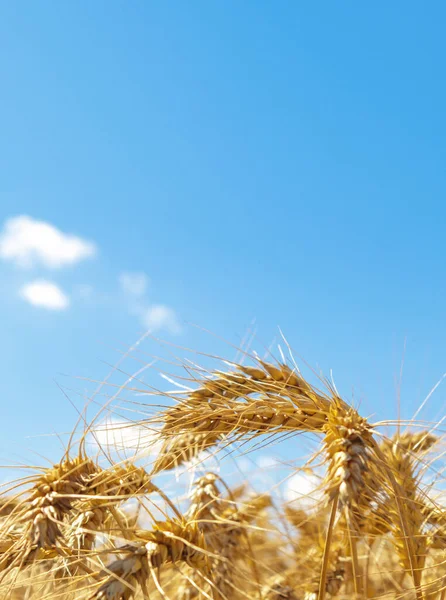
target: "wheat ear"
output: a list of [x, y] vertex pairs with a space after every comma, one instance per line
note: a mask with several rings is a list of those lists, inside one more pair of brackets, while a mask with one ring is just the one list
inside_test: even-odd
[[259, 367], [237, 365], [237, 372], [223, 373], [218, 371], [215, 378], [202, 381], [199, 388], [189, 393], [161, 415], [163, 424], [161, 436], [164, 441], [164, 446], [154, 466], [154, 472], [173, 467], [195, 456], [201, 451], [214, 445], [223, 437], [268, 433], [283, 431], [322, 431], [332, 399], [318, 392], [297, 373], [285, 364], [275, 365], [259, 360]]
[[147, 585], [150, 575], [158, 585], [156, 571], [166, 565], [179, 562], [184, 562], [191, 567], [204, 572], [208, 572], [208, 562], [203, 534], [198, 528], [196, 524], [177, 520], [172, 520], [163, 522], [157, 522], [153, 530], [149, 531], [139, 530], [135, 533], [135, 539], [131, 545], [125, 546], [119, 550], [124, 556], [111, 564], [108, 568], [103, 571], [102, 576], [105, 580], [90, 598], [97, 600], [120, 600], [129, 598], [134, 595], [139, 587], [148, 598]]
[[[381, 446], [383, 458], [397, 484], [398, 495], [389, 494], [389, 500], [384, 506], [390, 519], [390, 526], [393, 532], [395, 545], [402, 567], [411, 574], [416, 589], [420, 589], [421, 577], [427, 554], [427, 534], [423, 531], [427, 519], [423, 513], [424, 500], [419, 493], [419, 483], [417, 479], [417, 467], [420, 455], [428, 451], [437, 441], [436, 437], [426, 432], [421, 432], [416, 434], [397, 435], [393, 439], [384, 441]], [[401, 522], [402, 518], [406, 524], [403, 530]]]

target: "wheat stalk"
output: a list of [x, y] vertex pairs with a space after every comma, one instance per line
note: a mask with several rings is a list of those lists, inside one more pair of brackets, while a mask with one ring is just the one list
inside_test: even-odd
[[[201, 451], [214, 445], [223, 437], [290, 431], [306, 431], [321, 432], [326, 421], [332, 398], [319, 393], [297, 373], [284, 364], [277, 366], [259, 360], [261, 368], [237, 365], [238, 372], [225, 373], [217, 372], [215, 378], [202, 381], [201, 386], [180, 400], [172, 407], [166, 410], [161, 417], [163, 424], [161, 436], [164, 441], [164, 446], [154, 466], [154, 472], [173, 467], [197, 455]], [[342, 401], [338, 399], [340, 406]]]

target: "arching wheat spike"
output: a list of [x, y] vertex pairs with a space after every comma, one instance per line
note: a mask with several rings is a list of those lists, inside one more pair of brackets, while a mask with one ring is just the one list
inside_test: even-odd
[[[215, 379], [206, 379], [198, 389], [188, 394], [162, 415], [163, 427], [161, 433], [164, 445], [154, 468], [154, 472], [175, 466], [196, 456], [200, 451], [216, 444], [222, 437], [233, 438], [247, 435], [289, 431], [306, 431], [321, 432], [326, 422], [332, 398], [319, 393], [300, 376], [286, 365], [277, 366], [264, 362], [259, 362], [262, 368], [239, 366], [239, 372], [223, 373], [217, 372]], [[340, 406], [342, 401], [338, 399]]]

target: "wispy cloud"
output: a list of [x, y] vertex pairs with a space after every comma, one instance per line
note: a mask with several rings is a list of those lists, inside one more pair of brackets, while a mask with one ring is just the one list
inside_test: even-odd
[[35, 306], [56, 311], [67, 309], [70, 303], [68, 296], [63, 292], [61, 288], [52, 282], [44, 280], [35, 280], [24, 285], [20, 290], [20, 296], [27, 302]]
[[141, 272], [124, 272], [119, 275], [119, 283], [124, 293], [138, 298], [142, 297], [146, 294], [148, 286], [149, 280], [146, 274]]
[[181, 333], [182, 329], [177, 315], [174, 309], [164, 304], [151, 304], [147, 297], [147, 292], [149, 279], [145, 273], [139, 272], [122, 272], [118, 278], [119, 284], [126, 297], [129, 312], [139, 318], [143, 326], [148, 330], [153, 332], [163, 330], [175, 335]]
[[158, 433], [152, 429], [138, 424], [126, 421], [121, 421], [114, 418], [108, 417], [94, 428], [91, 434], [90, 443], [107, 451], [115, 451], [139, 457], [154, 455], [158, 453], [161, 444]]
[[180, 334], [182, 329], [175, 311], [169, 307], [161, 304], [157, 304], [151, 306], [146, 309], [142, 316], [143, 323], [149, 330], [153, 331], [166, 330], [173, 334]]
[[53, 225], [47, 222], [36, 220], [24, 214], [7, 220], [0, 234], [0, 258], [22, 268], [30, 268], [36, 266], [43, 266], [49, 268], [59, 268], [75, 264], [96, 254], [97, 250], [95, 244], [76, 236], [62, 232]]

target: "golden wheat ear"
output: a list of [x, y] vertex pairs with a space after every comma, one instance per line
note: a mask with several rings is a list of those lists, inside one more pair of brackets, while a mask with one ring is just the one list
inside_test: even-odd
[[417, 473], [424, 455], [437, 443], [438, 439], [425, 430], [421, 432], [398, 434], [391, 439], [383, 441], [380, 448], [384, 462], [391, 474], [391, 479], [396, 485], [390, 487], [386, 501], [380, 507], [389, 520], [389, 528], [392, 533], [395, 547], [401, 565], [406, 573], [410, 574], [419, 597], [422, 598], [421, 584], [422, 574], [429, 551], [428, 542], [429, 538], [426, 526], [427, 520], [424, 513], [425, 499], [420, 489]]
[[164, 593], [159, 583], [158, 572], [167, 565], [183, 562], [192, 568], [208, 574], [208, 559], [203, 535], [195, 523], [172, 519], [164, 522], [157, 522], [152, 530], [136, 530], [133, 542], [119, 549], [124, 557], [113, 562], [102, 571], [101, 575], [104, 580], [89, 598], [93, 600], [120, 600], [131, 597], [136, 594], [139, 588], [148, 598], [147, 585], [151, 578], [162, 595]]
[[75, 459], [68, 458], [48, 469], [44, 469], [42, 475], [36, 476], [33, 480], [33, 484], [16, 509], [12, 510], [4, 524], [4, 531], [8, 532], [14, 540], [8, 551], [2, 556], [2, 564], [6, 573], [11, 569], [23, 569], [32, 563], [61, 555], [66, 544], [64, 523], [72, 510], [75, 496], [82, 493], [85, 481], [98, 470], [95, 462], [79, 454]]
[[228, 373], [216, 372], [214, 378], [202, 380], [199, 388], [179, 398], [175, 397], [176, 403], [153, 421], [162, 424], [161, 435], [163, 446], [154, 466], [154, 473], [174, 467], [197, 456], [200, 452], [213, 446], [223, 439], [230, 441], [241, 437], [284, 432], [321, 432], [326, 421], [332, 398], [319, 393], [298, 374], [285, 364], [274, 365], [259, 360], [259, 367], [237, 365], [237, 371]]

